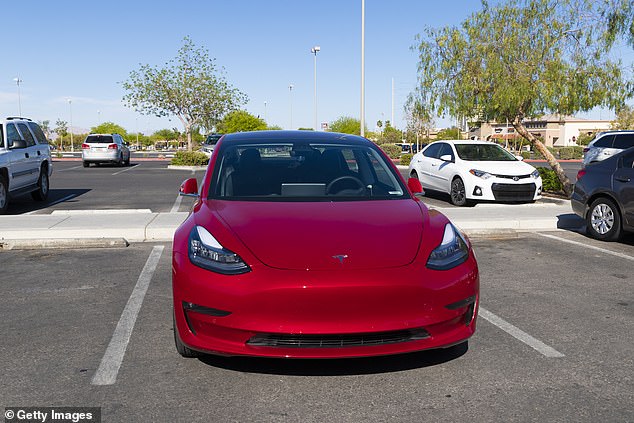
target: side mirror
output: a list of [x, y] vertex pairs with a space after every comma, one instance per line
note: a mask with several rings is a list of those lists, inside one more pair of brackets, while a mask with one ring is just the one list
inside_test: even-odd
[[410, 177], [407, 182], [408, 187], [411, 193], [418, 197], [418, 196], [422, 196], [424, 195], [424, 191], [421, 183], [419, 179]]
[[442, 155], [444, 156], [440, 156], [440, 160], [444, 161], [445, 162], [452, 162], [452, 158], [451, 155]]
[[179, 189], [179, 195], [198, 198], [199, 197], [198, 190], [197, 182], [196, 178], [189, 178], [182, 183]]
[[25, 140], [21, 139], [16, 139], [18, 140], [14, 140], [10, 148], [13, 149], [19, 149], [26, 148], [27, 146], [27, 144]]

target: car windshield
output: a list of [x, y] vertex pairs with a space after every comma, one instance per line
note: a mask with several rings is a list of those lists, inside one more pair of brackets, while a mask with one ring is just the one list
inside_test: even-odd
[[112, 136], [108, 135], [89, 135], [86, 139], [85, 143], [107, 143], [109, 144], [114, 142]]
[[477, 144], [454, 144], [459, 158], [466, 161], [517, 161], [518, 159], [513, 155], [501, 147], [495, 144]]
[[204, 144], [207, 145], [214, 145], [218, 142], [217, 141], [223, 136], [219, 134], [217, 135], [211, 135], [207, 136], [207, 137]]
[[375, 148], [363, 145], [342, 145], [303, 142], [271, 142], [264, 144], [224, 144], [219, 155], [210, 190], [210, 198], [270, 201], [323, 201], [400, 199], [409, 197], [399, 177]]

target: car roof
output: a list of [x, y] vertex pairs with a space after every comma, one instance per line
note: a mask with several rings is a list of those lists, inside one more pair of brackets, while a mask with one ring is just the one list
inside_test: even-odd
[[365, 138], [355, 135], [332, 132], [327, 132], [304, 130], [273, 130], [271, 131], [261, 131], [243, 132], [228, 134], [223, 137], [223, 142], [261, 143], [266, 142], [292, 142], [301, 141], [323, 143], [327, 144], [330, 143], [334, 144], [343, 143], [348, 144], [367, 145], [372, 143]]
[[479, 144], [480, 145], [497, 145], [496, 143], [488, 141], [480, 140], [437, 140], [432, 143], [432, 144], [436, 143], [443, 142], [451, 144], [464, 144], [475, 145]]

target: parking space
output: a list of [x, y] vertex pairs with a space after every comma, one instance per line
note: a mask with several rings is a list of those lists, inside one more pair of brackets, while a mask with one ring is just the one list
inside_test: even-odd
[[[466, 350], [460, 348], [380, 358], [349, 360], [275, 360], [211, 357], [200, 359], [183, 359], [174, 350], [171, 316], [171, 253], [169, 245], [134, 244], [125, 249], [10, 251], [0, 252], [3, 279], [0, 309], [4, 337], [0, 352], [0, 370], [4, 376], [0, 394], [7, 404], [37, 404], [102, 406], [105, 421], [408, 421], [630, 421], [634, 419], [633, 402], [631, 335], [634, 331], [634, 301], [631, 292], [634, 243], [631, 238], [616, 244], [597, 243], [571, 231], [528, 234], [505, 240], [479, 239], [474, 241], [481, 272], [482, 308], [526, 334], [561, 353], [558, 357], [547, 357], [491, 319], [480, 318], [477, 331]], [[133, 298], [153, 254], [162, 250], [153, 270], [132, 327], [121, 365], [112, 384], [94, 385], [94, 378]]]
[[112, 165], [91, 166], [85, 169], [79, 161], [55, 161], [53, 174], [50, 180], [50, 192], [48, 200], [43, 203], [34, 202], [29, 196], [18, 197], [11, 200], [7, 214], [49, 214], [56, 210], [77, 210], [148, 209], [153, 212], [187, 211], [190, 203], [179, 201], [177, 191], [182, 181], [190, 177], [195, 177], [201, 180], [205, 170], [167, 170], [169, 161], [142, 161], [133, 159], [130, 167], [119, 167]]

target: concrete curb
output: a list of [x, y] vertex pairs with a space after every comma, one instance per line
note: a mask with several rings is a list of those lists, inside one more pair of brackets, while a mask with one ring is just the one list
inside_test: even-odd
[[62, 238], [60, 239], [36, 239], [6, 240], [0, 241], [0, 251], [9, 250], [52, 249], [50, 248], [61, 249], [74, 249], [97, 248], [124, 248], [129, 246], [129, 242], [123, 238]]

